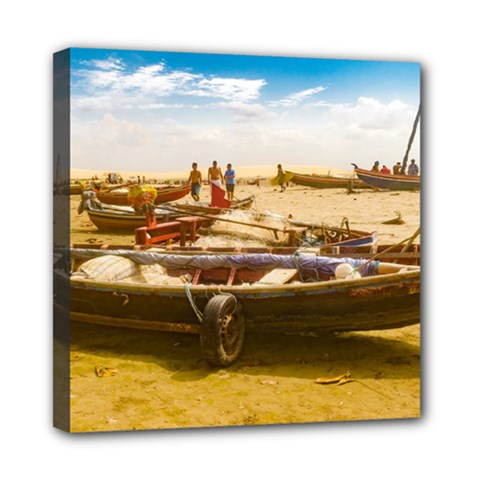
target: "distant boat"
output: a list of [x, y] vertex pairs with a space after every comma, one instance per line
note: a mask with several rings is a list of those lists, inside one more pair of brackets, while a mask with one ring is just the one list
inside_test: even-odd
[[80, 195], [84, 191], [84, 187], [83, 186], [80, 182], [74, 181], [70, 181], [70, 195]]
[[357, 178], [353, 178], [325, 175], [318, 175], [314, 174], [310, 175], [306, 174], [300, 174], [288, 171], [285, 173], [291, 177], [290, 181], [298, 185], [319, 189], [332, 188], [372, 188], [368, 185]]
[[396, 175], [378, 173], [359, 168], [354, 164], [352, 164], [358, 177], [364, 182], [372, 187], [380, 189], [397, 190], [407, 190], [409, 191], [420, 190], [421, 184], [420, 176]]
[[[407, 191], [416, 191], [420, 190], [421, 184], [420, 176], [398, 175], [384, 174], [359, 168], [356, 164], [352, 163], [356, 172], [357, 176], [367, 184], [377, 189], [381, 189]], [[421, 112], [421, 106], [419, 106], [410, 137], [408, 143], [406, 152], [403, 159], [402, 171], [405, 172], [407, 161], [409, 154], [415, 135]]]

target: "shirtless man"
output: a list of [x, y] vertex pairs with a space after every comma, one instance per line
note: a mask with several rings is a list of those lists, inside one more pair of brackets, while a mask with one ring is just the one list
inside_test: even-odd
[[219, 187], [222, 188], [223, 182], [223, 178], [222, 173], [220, 167], [217, 166], [217, 162], [213, 161], [212, 165], [213, 166], [208, 169], [208, 182], [213, 183]]
[[188, 184], [191, 184], [191, 195], [195, 201], [199, 202], [199, 197], [202, 180], [201, 172], [196, 168], [198, 167], [197, 163], [193, 163], [191, 172], [188, 180]]

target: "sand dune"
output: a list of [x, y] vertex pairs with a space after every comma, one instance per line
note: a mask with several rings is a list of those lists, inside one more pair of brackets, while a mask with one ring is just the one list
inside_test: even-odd
[[[167, 172], [157, 172], [136, 170], [128, 171], [116, 171], [125, 179], [136, 175], [144, 176], [148, 179], [159, 179], [163, 180], [170, 179], [187, 179], [190, 170], [183, 170]], [[283, 164], [284, 170], [293, 171], [298, 173], [327, 175], [325, 174], [338, 175], [350, 175], [352, 171], [343, 170], [328, 166], [296, 165]], [[238, 178], [253, 178], [258, 176], [269, 178], [276, 176], [276, 165], [260, 165], [258, 166], [234, 166]], [[104, 170], [99, 170], [71, 168], [71, 179], [88, 179], [95, 175], [102, 179], [109, 173]], [[206, 176], [208, 167], [201, 166], [199, 170]]]

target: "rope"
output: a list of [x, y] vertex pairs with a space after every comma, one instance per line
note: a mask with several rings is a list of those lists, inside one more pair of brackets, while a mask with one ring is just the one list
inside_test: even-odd
[[238, 301], [234, 294], [224, 292], [223, 293], [219, 287], [218, 292], [219, 294], [228, 296], [232, 297], [235, 301], [235, 306], [232, 312], [232, 315], [236, 310], [238, 305]]
[[[315, 281], [314, 279], [309, 279], [305, 278], [303, 274], [303, 270], [301, 265], [299, 262], [299, 257], [302, 255], [298, 252], [295, 253], [291, 255], [291, 256], [296, 268], [299, 275], [299, 277], [302, 283], [312, 282]], [[320, 281], [322, 280], [318, 274], [318, 273], [317, 269], [308, 269], [308, 271], [312, 271], [316, 274], [315, 275], [316, 281]]]
[[185, 290], [187, 298], [189, 301], [196, 316], [200, 323], [202, 323], [203, 319], [203, 314], [200, 309], [196, 305], [192, 295], [189, 286], [192, 284], [188, 283], [185, 283]]

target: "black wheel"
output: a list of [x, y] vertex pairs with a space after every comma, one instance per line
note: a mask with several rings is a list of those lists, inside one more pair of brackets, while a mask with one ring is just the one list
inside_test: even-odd
[[204, 309], [200, 335], [201, 350], [204, 358], [210, 365], [218, 367], [226, 367], [232, 365], [238, 358], [241, 352], [243, 345], [245, 333], [245, 321], [239, 304], [234, 296], [221, 294], [215, 296], [209, 301]]

